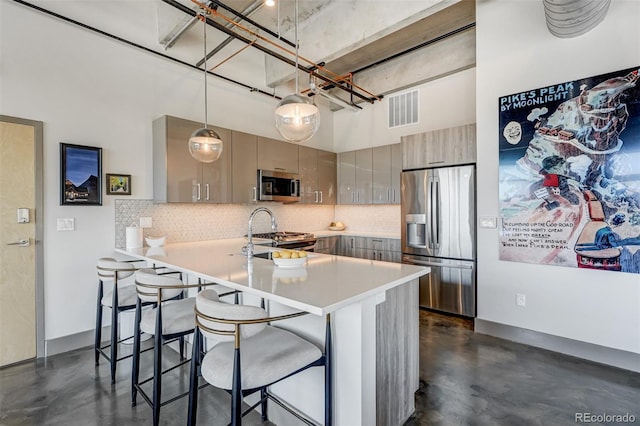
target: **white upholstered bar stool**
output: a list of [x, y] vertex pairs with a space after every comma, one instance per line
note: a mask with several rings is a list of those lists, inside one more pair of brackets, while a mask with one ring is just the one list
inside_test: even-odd
[[[95, 365], [97, 366], [101, 355], [110, 363], [111, 383], [115, 383], [115, 379], [117, 362], [132, 356], [130, 354], [118, 359], [118, 345], [123, 341], [131, 338], [133, 336], [119, 337], [119, 314], [125, 311], [135, 309], [137, 296], [135, 287], [132, 282], [128, 284], [123, 283], [124, 279], [133, 275], [136, 269], [133, 263], [142, 261], [119, 261], [113, 258], [105, 257], [98, 259], [96, 267], [99, 279], [98, 285], [94, 349], [95, 355]], [[104, 308], [111, 309], [111, 334], [109, 344], [102, 346], [102, 325]], [[111, 289], [105, 289], [106, 283], [111, 283]]]
[[[331, 342], [330, 315], [327, 315], [324, 353], [315, 345], [289, 331], [270, 325], [278, 321], [306, 315], [306, 311], [271, 318], [264, 309], [254, 306], [227, 304], [220, 302], [216, 293], [210, 290], [204, 290], [196, 296], [196, 327], [193, 342], [190, 379], [188, 425], [196, 425], [199, 382], [200, 373], [207, 383], [231, 393], [231, 425], [241, 425], [242, 417], [261, 404], [262, 422], [267, 421], [267, 400], [271, 399], [304, 423], [314, 424], [270, 394], [269, 386], [312, 367], [325, 366], [325, 425], [332, 425]], [[261, 396], [258, 402], [242, 413], [242, 398], [259, 391]], [[203, 357], [202, 349], [203, 336], [218, 341]]]
[[[184, 358], [184, 337], [194, 332], [195, 316], [195, 297], [173, 300], [190, 288], [213, 287], [222, 292], [229, 294], [234, 292], [225, 287], [212, 283], [185, 284], [178, 278], [160, 275], [151, 269], [141, 269], [135, 273], [135, 285], [137, 293], [136, 316], [134, 327], [134, 339], [132, 381], [132, 406], [136, 405], [138, 392], [152, 408], [154, 425], [159, 425], [160, 408], [165, 405], [187, 395], [188, 391], [162, 401], [162, 375], [179, 367], [190, 361]], [[154, 351], [153, 376], [140, 381], [140, 336], [143, 332], [154, 336]], [[166, 370], [162, 371], [163, 345], [175, 340], [179, 341], [180, 362]], [[143, 313], [141, 309], [143, 303], [154, 303], [156, 307]], [[153, 382], [151, 397], [143, 388], [143, 384]]]

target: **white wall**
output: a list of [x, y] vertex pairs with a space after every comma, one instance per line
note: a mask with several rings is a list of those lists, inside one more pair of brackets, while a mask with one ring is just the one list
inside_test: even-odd
[[[123, 173], [132, 175], [132, 198], [152, 199], [151, 131], [153, 119], [165, 114], [196, 120], [203, 120], [203, 74], [37, 12], [7, 0], [0, 0], [0, 39], [1, 57], [0, 114], [44, 121], [44, 144], [45, 212], [44, 219], [45, 295], [45, 339], [49, 340], [94, 329], [96, 284], [95, 262], [98, 257], [111, 254], [114, 246], [114, 196], [103, 196], [103, 206], [59, 206], [59, 142], [103, 147], [103, 173]], [[209, 78], [209, 123], [279, 139], [272, 115], [278, 101], [267, 96], [249, 93], [247, 89]], [[333, 119], [325, 111], [320, 131], [308, 145], [331, 150]], [[75, 232], [56, 232], [56, 218], [76, 218]]]
[[[609, 13], [603, 22], [587, 34], [572, 39], [560, 39], [551, 35], [546, 28], [542, 1], [536, 0], [517, 1], [507, 0], [479, 0], [477, 4], [477, 54], [478, 204], [478, 216], [498, 216], [498, 97], [530, 89], [640, 65], [640, 3], [635, 0], [617, 0], [611, 3]], [[498, 231], [494, 229], [478, 229], [478, 318], [623, 350], [640, 353], [640, 277], [636, 274], [609, 272], [498, 261]], [[516, 307], [516, 293], [525, 293], [527, 298], [527, 308]]]
[[333, 138], [334, 142], [333, 151], [342, 152], [396, 143], [400, 143], [401, 136], [414, 134], [472, 123], [476, 122], [475, 99], [475, 69], [470, 69], [414, 87], [410, 90], [418, 89], [420, 93], [419, 114], [420, 123], [388, 129], [388, 102], [386, 98], [373, 105], [365, 105], [361, 111], [355, 112], [345, 109], [334, 113], [334, 131]]

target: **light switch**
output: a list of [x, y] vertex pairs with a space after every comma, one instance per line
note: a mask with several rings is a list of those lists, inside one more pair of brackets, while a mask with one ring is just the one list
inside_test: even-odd
[[27, 208], [18, 208], [17, 211], [17, 219], [18, 223], [29, 223], [30, 221], [29, 209]]
[[57, 218], [57, 231], [74, 231], [75, 229], [75, 219], [73, 218]]
[[496, 217], [481, 217], [480, 220], [480, 227], [483, 228], [496, 228], [497, 221]]
[[141, 229], [142, 228], [151, 228], [152, 226], [152, 217], [140, 217], [139, 221]]

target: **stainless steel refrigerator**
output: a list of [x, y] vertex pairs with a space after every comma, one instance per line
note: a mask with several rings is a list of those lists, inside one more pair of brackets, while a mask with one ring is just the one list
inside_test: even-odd
[[475, 191], [475, 165], [470, 165], [435, 168], [403, 172], [401, 183], [401, 204], [402, 226], [401, 231], [403, 263], [422, 265], [431, 267], [431, 273], [420, 278], [420, 306], [439, 311], [471, 317], [476, 317], [476, 264]]

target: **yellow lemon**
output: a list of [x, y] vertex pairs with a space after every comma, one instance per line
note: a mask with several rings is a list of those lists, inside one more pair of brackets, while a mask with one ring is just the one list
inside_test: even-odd
[[300, 258], [304, 258], [307, 257], [307, 252], [305, 251], [301, 251], [298, 253], [298, 257]]
[[297, 259], [299, 257], [297, 252], [292, 252], [290, 255], [290, 256], [293, 260], [294, 258]]
[[281, 256], [280, 252], [276, 251], [275, 251], [273, 252], [272, 253], [272, 258], [280, 258]]
[[291, 254], [287, 252], [282, 252], [280, 256], [282, 258], [287, 259], [291, 258]]

